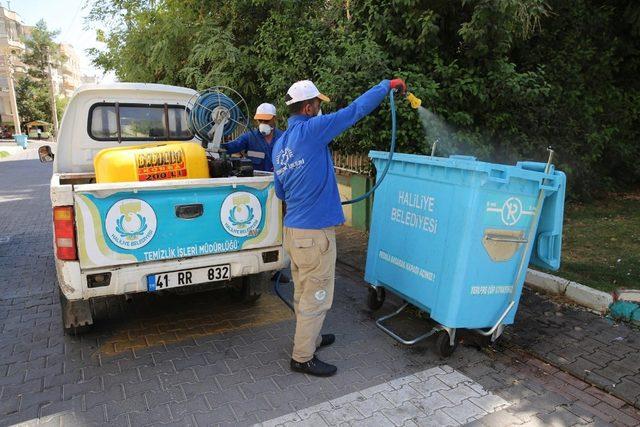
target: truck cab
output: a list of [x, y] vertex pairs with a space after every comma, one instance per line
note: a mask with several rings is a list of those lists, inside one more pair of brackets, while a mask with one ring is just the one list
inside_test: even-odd
[[94, 160], [100, 151], [108, 148], [135, 146], [148, 143], [167, 144], [184, 155], [183, 144], [202, 143], [193, 135], [188, 122], [188, 102], [197, 93], [190, 89], [159, 84], [116, 83], [105, 85], [82, 85], [72, 97], [61, 122], [55, 156], [47, 146], [40, 149], [41, 160], [54, 162], [50, 192], [53, 211], [55, 261], [65, 330], [74, 333], [94, 323], [94, 302], [104, 297], [137, 293], [159, 293], [225, 286], [234, 289], [247, 301], [257, 299], [273, 273], [286, 265], [282, 245], [282, 205], [275, 195], [272, 173], [261, 172], [245, 177], [231, 176], [218, 178], [139, 180], [131, 182], [96, 182]]

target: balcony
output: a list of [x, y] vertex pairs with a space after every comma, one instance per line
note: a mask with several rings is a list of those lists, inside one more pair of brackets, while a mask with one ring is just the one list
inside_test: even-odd
[[66, 78], [63, 82], [62, 87], [65, 91], [72, 91], [76, 89], [81, 83], [79, 81], [75, 80], [66, 80]]
[[6, 50], [9, 49], [16, 50], [20, 53], [25, 50], [25, 44], [21, 41], [19, 39], [9, 38], [7, 34], [0, 35], [0, 49]]

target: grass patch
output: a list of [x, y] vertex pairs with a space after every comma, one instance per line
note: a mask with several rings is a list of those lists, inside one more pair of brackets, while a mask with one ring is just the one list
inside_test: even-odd
[[0, 158], [8, 157], [11, 154], [5, 151], [0, 151]]
[[600, 290], [609, 292], [619, 288], [627, 288], [640, 289], [640, 192], [623, 194], [612, 194], [607, 199], [583, 204], [574, 203], [566, 205], [563, 239], [562, 262], [560, 271], [551, 273]]

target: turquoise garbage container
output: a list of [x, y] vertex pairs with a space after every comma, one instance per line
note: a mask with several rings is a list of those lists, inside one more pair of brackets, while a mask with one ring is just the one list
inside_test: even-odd
[[28, 135], [24, 134], [14, 134], [14, 139], [17, 145], [22, 147], [24, 149], [28, 148], [27, 147], [28, 139]]
[[[497, 339], [505, 326], [513, 323], [529, 263], [548, 269], [558, 269], [560, 264], [563, 212], [566, 180], [565, 175], [550, 164], [522, 161], [513, 166], [482, 162], [468, 156], [452, 156], [448, 158], [403, 154], [395, 154], [387, 174], [375, 195], [364, 279], [371, 285], [369, 306], [377, 310], [384, 300], [385, 289], [399, 296], [407, 303], [397, 311], [378, 320], [379, 327], [403, 343], [412, 344], [434, 333], [441, 333], [436, 343], [438, 352], [446, 357], [456, 347], [455, 331], [459, 328], [473, 329], [493, 340]], [[427, 312], [438, 326], [428, 333], [410, 340], [401, 337], [386, 326], [385, 322], [410, 304]], [[369, 154], [378, 172], [382, 171], [388, 163], [388, 153], [374, 151]]]

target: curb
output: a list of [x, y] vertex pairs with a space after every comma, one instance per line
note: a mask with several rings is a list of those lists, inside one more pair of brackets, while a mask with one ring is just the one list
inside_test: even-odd
[[610, 306], [614, 301], [613, 297], [611, 294], [593, 289], [578, 283], [549, 274], [529, 269], [525, 281], [526, 285], [532, 289], [556, 295], [561, 295], [578, 304], [586, 307], [600, 313], [604, 313], [608, 312]]

